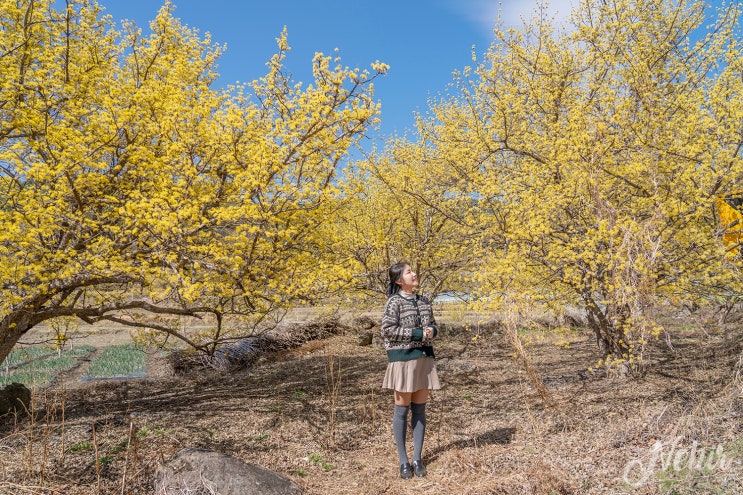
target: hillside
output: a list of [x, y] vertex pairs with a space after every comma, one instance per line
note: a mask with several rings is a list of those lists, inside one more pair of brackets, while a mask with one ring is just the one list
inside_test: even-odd
[[392, 396], [379, 388], [386, 363], [383, 351], [375, 346], [359, 346], [356, 330], [261, 358], [255, 367], [226, 375], [210, 371], [176, 377], [157, 353], [150, 355], [147, 378], [121, 381], [80, 382], [74, 372], [35, 395], [36, 418], [2, 423], [0, 494], [49, 494], [152, 493], [153, 468], [183, 447], [202, 447], [221, 451], [289, 476], [308, 494], [453, 494], [570, 494], [740, 493], [743, 489], [743, 398], [740, 357], [743, 333], [737, 330], [721, 335], [709, 333], [681, 318], [668, 322], [676, 328], [671, 347], [659, 341], [645, 358], [646, 370], [630, 380], [602, 370], [588, 370], [596, 361], [596, 345], [586, 330], [557, 337], [537, 328], [522, 332], [531, 362], [558, 407], [549, 409], [514, 356], [496, 324], [478, 330], [450, 323], [436, 346], [439, 373], [446, 387], [431, 397], [424, 458], [430, 469], [426, 479], [399, 480], [390, 424]]

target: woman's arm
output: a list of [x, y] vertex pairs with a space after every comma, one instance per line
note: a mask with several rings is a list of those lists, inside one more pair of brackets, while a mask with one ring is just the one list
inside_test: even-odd
[[426, 311], [428, 316], [428, 323], [423, 327], [432, 329], [430, 335], [424, 338], [424, 340], [430, 340], [437, 336], [438, 330], [433, 311], [433, 307], [429, 300], [425, 297], [421, 297], [422, 301], [421, 301], [425, 306]]

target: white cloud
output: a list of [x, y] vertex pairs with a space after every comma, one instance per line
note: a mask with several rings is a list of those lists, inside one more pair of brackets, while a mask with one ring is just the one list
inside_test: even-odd
[[[489, 33], [491, 33], [500, 15], [501, 20], [504, 27], [513, 27], [518, 28], [522, 27], [524, 21], [529, 22], [538, 5], [538, 0], [450, 0], [450, 7]], [[547, 2], [548, 11], [553, 15], [554, 23], [561, 23], [567, 20], [570, 15], [573, 5], [578, 0], [552, 0]]]

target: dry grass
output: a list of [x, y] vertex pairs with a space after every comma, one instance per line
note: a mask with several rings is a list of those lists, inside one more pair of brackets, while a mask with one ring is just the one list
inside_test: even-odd
[[[375, 346], [360, 347], [354, 330], [261, 358], [252, 369], [226, 374], [207, 372], [180, 377], [161, 372], [158, 376], [140, 380], [78, 383], [68, 382], [35, 394], [33, 421], [28, 417], [6, 420], [0, 435], [0, 494], [94, 494], [153, 493], [152, 476], [155, 467], [183, 447], [212, 448], [289, 476], [309, 494], [558, 494], [603, 494], [740, 493], [743, 489], [743, 400], [739, 358], [743, 344], [743, 333], [728, 332], [726, 340], [710, 331], [679, 330], [674, 338], [675, 353], [660, 343], [645, 357], [648, 367], [642, 376], [627, 379], [602, 371], [587, 371], [596, 361], [596, 347], [587, 331], [568, 335], [569, 348], [560, 348], [550, 333], [533, 330], [523, 340], [523, 356], [517, 356], [500, 326], [449, 325], [437, 345], [439, 374], [446, 386], [431, 398], [424, 458], [430, 469], [426, 479], [399, 480], [390, 424], [393, 399], [379, 388], [386, 363], [383, 351]], [[688, 468], [691, 447], [708, 454], [721, 445], [728, 463], [708, 469]], [[636, 487], [628, 483], [648, 470], [648, 480]], [[545, 389], [561, 413], [544, 403]], [[660, 441], [662, 457], [653, 462], [653, 449]], [[546, 388], [534, 387], [534, 372]], [[163, 364], [153, 355], [150, 369]], [[519, 363], [528, 355], [529, 370]], [[631, 462], [630, 479], [623, 479]]]

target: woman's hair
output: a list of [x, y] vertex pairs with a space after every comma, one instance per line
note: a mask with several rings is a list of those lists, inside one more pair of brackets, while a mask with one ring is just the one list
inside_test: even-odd
[[401, 286], [397, 283], [401, 278], [406, 266], [409, 266], [409, 263], [405, 262], [401, 262], [391, 265], [388, 270], [389, 280], [389, 284], [387, 290], [387, 296], [390, 297], [396, 294], [401, 290]]

